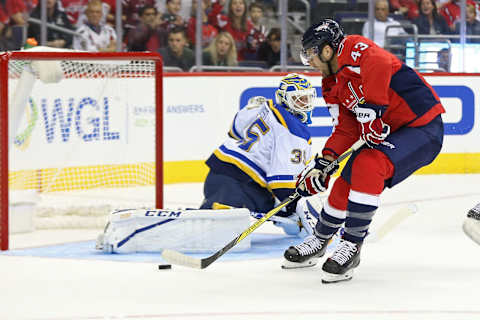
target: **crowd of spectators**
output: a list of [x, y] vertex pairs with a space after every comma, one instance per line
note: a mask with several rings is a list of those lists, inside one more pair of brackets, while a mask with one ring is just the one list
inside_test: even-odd
[[[70, 31], [64, 32], [54, 29], [47, 29], [47, 46], [92, 51], [116, 51], [119, 46], [125, 51], [148, 51], [159, 52], [163, 56], [165, 65], [187, 70], [195, 64], [194, 50], [196, 42], [197, 6], [201, 4], [202, 48], [203, 65], [224, 66], [248, 66], [253, 61], [266, 68], [280, 64], [280, 39], [281, 33], [278, 24], [267, 23], [266, 10], [270, 14], [275, 12], [279, 0], [122, 0], [122, 13], [123, 39], [117, 39], [115, 29], [116, 0], [47, 0], [47, 22]], [[460, 34], [460, 0], [375, 0], [375, 18], [372, 38], [379, 46], [384, 46], [385, 35], [388, 29], [388, 35], [404, 35], [411, 32], [402, 28], [399, 21], [408, 21], [417, 26], [419, 35], [445, 35]], [[40, 0], [0, 0], [0, 51], [20, 49], [25, 43], [25, 38], [20, 30], [25, 30], [28, 38], [40, 43], [40, 25], [30, 18], [41, 19]], [[466, 23], [466, 35], [480, 35], [479, 4], [476, 0], [467, 0]], [[357, 33], [369, 36], [370, 28], [368, 20]], [[288, 63], [295, 63], [290, 47], [287, 47]], [[317, 6], [328, 5], [325, 1], [309, 0]], [[480, 42], [478, 39], [468, 39], [467, 42]]]
[[[237, 66], [250, 61], [263, 61], [265, 67], [279, 63], [279, 44], [280, 34], [278, 28], [271, 29], [264, 23], [265, 5], [271, 9], [271, 1], [253, 0], [122, 0], [122, 18], [123, 38], [118, 40], [115, 30], [116, 0], [46, 0], [47, 23], [61, 28], [47, 28], [46, 46], [96, 52], [117, 51], [119, 41], [122, 51], [146, 51], [159, 52], [163, 57], [165, 66], [177, 67], [186, 71], [194, 65], [195, 60], [194, 49], [196, 44], [197, 6], [201, 5], [202, 46], [204, 65], [223, 66]], [[26, 44], [25, 33], [30, 43], [39, 43], [41, 39], [41, 27], [38, 22], [41, 18], [41, 2], [37, 0], [0, 0], [0, 51], [20, 49]]]
[[[400, 21], [410, 23], [416, 26], [419, 35], [458, 35], [460, 32], [460, 9], [458, 0], [441, 1], [433, 0], [375, 0], [375, 18], [373, 38], [376, 43], [383, 47], [386, 33], [388, 27], [388, 36], [407, 35], [409, 33], [401, 27]], [[472, 0], [467, 0], [466, 17], [467, 35], [480, 35], [480, 22], [477, 18], [477, 12], [480, 8], [478, 3]], [[367, 20], [363, 27], [362, 33], [365, 37], [369, 35], [369, 24]], [[466, 42], [479, 42], [479, 39], [471, 39]], [[452, 38], [452, 41], [459, 41]], [[394, 29], [390, 26], [396, 26]]]

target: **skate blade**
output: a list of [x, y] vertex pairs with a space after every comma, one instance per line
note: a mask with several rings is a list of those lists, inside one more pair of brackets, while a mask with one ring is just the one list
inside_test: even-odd
[[323, 271], [322, 279], [322, 283], [334, 283], [338, 282], [351, 280], [353, 276], [353, 269], [349, 269], [345, 274], [338, 275], [340, 274], [334, 274]]
[[475, 242], [480, 245], [480, 224], [477, 220], [470, 218], [466, 218], [462, 226], [465, 234], [469, 237]]
[[308, 260], [303, 262], [292, 262], [285, 259], [284, 260], [281, 266], [282, 269], [292, 269], [305, 268], [312, 267], [316, 265], [317, 265], [319, 259], [317, 258], [312, 258]]

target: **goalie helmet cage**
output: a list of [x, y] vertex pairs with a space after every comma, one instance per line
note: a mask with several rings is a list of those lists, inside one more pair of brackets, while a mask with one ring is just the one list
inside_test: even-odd
[[[0, 250], [9, 250], [9, 194], [15, 174], [11, 172], [12, 165], [9, 161], [14, 162], [9, 152], [13, 154], [14, 144], [18, 138], [18, 132], [12, 133], [14, 124], [9, 119], [9, 108], [11, 114], [14, 97], [12, 93], [13, 89], [12, 81], [19, 85], [22, 72], [22, 68], [35, 62], [42, 67], [42, 62], [57, 61], [56, 65], [61, 66], [62, 79], [78, 79], [68, 87], [72, 92], [81, 91], [84, 85], [77, 85], [82, 81], [87, 81], [87, 87], [95, 86], [96, 81], [101, 78], [112, 77], [117, 79], [122, 78], [124, 82], [109, 89], [102, 88], [98, 90], [107, 90], [112, 97], [104, 97], [108, 94], [104, 92], [99, 101], [98, 106], [109, 103], [113, 106], [122, 104], [121, 97], [127, 97], [123, 105], [127, 104], [124, 108], [128, 110], [128, 101], [135, 102], [133, 95], [142, 101], [144, 94], [143, 81], [148, 81], [148, 87], [152, 92], [151, 102], [155, 110], [149, 109], [151, 120], [150, 124], [153, 137], [153, 150], [148, 150], [148, 155], [152, 158], [148, 168], [150, 174], [148, 179], [154, 190], [152, 203], [158, 208], [163, 208], [163, 141], [162, 134], [163, 130], [162, 79], [162, 57], [155, 53], [139, 52], [109, 53], [69, 52], [48, 52], [20, 51], [18, 52], [5, 52], [0, 55], [0, 198]], [[21, 104], [16, 101], [14, 105], [22, 105], [25, 110], [33, 109], [33, 103], [30, 95], [33, 85], [33, 81], [31, 86], [22, 92], [24, 96]], [[58, 79], [52, 81], [47, 79], [36, 69], [30, 68], [30, 73], [34, 75], [35, 86], [41, 80], [48, 85], [52, 86], [51, 82], [58, 82]], [[51, 78], [56, 76], [51, 64], [42, 69]], [[78, 120], [78, 108], [76, 114], [69, 113], [71, 123]], [[97, 126], [103, 125], [102, 130], [106, 128], [106, 120], [99, 118]], [[105, 66], [109, 70], [108, 74], [98, 69], [92, 71], [88, 68], [101, 68]], [[106, 116], [112, 112], [105, 105], [102, 116]], [[148, 79], [133, 81], [135, 89], [131, 89], [132, 81], [137, 78]], [[128, 131], [130, 127], [126, 120], [122, 120]], [[48, 98], [48, 92], [42, 89], [43, 94]], [[33, 188], [41, 188], [37, 181], [32, 183], [38, 185]], [[20, 188], [27, 189], [24, 181]], [[66, 128], [73, 135], [74, 129]], [[57, 100], [55, 100], [54, 106], [59, 108]], [[65, 133], [65, 128], [61, 128], [61, 135]], [[96, 89], [87, 88], [87, 93]], [[46, 170], [34, 168], [36, 172]], [[73, 67], [77, 62], [81, 67]], [[132, 170], [127, 168], [123, 165], [123, 170]], [[55, 114], [52, 121], [55, 126]], [[19, 128], [19, 123], [15, 123], [15, 127]], [[46, 153], [42, 149], [38, 154]], [[92, 173], [83, 173], [84, 177]], [[59, 86], [59, 91], [66, 90]], [[138, 144], [137, 140], [130, 145]], [[98, 168], [95, 164], [89, 166]], [[104, 164], [105, 168], [111, 164]], [[68, 186], [69, 181], [63, 183]], [[127, 94], [121, 91], [129, 91]], [[10, 119], [14, 118], [10, 113]], [[75, 150], [79, 147], [71, 147]], [[88, 183], [84, 183], [88, 189]], [[43, 190], [36, 190], [37, 193]], [[16, 66], [18, 70], [13, 70]], [[132, 184], [129, 179], [128, 184]], [[121, 90], [117, 88], [126, 88]], [[71, 120], [76, 116], [75, 120]]]

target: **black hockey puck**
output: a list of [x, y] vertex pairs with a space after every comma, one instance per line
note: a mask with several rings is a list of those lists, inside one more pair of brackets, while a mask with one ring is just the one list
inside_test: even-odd
[[172, 269], [172, 265], [170, 264], [160, 264], [159, 266], [158, 264], [158, 269], [161, 270], [168, 269]]

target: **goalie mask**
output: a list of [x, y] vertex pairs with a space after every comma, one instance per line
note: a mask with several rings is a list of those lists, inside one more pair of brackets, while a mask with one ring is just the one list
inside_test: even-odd
[[298, 74], [293, 73], [286, 76], [281, 80], [279, 88], [276, 91], [276, 103], [284, 107], [291, 113], [301, 120], [302, 123], [311, 124], [311, 114], [314, 107], [313, 103], [316, 96], [316, 89], [311, 84], [309, 80]]

